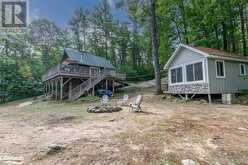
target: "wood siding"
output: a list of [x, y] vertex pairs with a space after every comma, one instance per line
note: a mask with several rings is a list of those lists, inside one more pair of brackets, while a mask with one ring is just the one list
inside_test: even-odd
[[[208, 59], [209, 77], [210, 92], [213, 94], [230, 93], [238, 93], [243, 90], [248, 90], [248, 80], [245, 80], [240, 77], [240, 64], [245, 64], [241, 62], [225, 61], [225, 78], [217, 78], [216, 75], [216, 63], [215, 65], [216, 60], [214, 59]], [[246, 63], [246, 74], [248, 74], [248, 63]]]
[[191, 62], [196, 61], [198, 61], [206, 57], [204, 57], [204, 56], [200, 54], [184, 48], [182, 48], [178, 53], [178, 55], [177, 55], [169, 66], [170, 68], [176, 66]]

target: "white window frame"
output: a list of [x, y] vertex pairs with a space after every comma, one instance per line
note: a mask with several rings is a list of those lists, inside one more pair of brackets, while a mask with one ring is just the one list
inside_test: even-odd
[[[184, 73], [184, 66], [182, 65], [177, 65], [179, 66], [175, 66], [169, 69], [169, 81], [170, 85], [169, 83], [170, 86], [176, 85], [180, 85], [184, 84], [184, 76], [185, 78]], [[182, 68], [182, 82], [172, 83], [171, 74], [171, 70], [175, 69], [179, 69], [177, 68]]]
[[[225, 61], [223, 60], [215, 60], [215, 66], [216, 74], [216, 78], [221, 79], [225, 79], [226, 77], [226, 72], [225, 65]], [[219, 62], [223, 63], [223, 71], [224, 75], [223, 76], [219, 76], [218, 74], [217, 67], [217, 63]]]
[[[246, 74], [246, 65], [244, 64], [240, 64], [239, 67], [240, 72], [240, 76], [245, 76]], [[244, 75], [242, 72], [242, 68], [241, 70], [242, 65], [244, 68]]]
[[[168, 76], [169, 86], [179, 85], [188, 84], [206, 83], [206, 77], [207, 79], [205, 64], [206, 64], [205, 59], [200, 59], [202, 60], [198, 60], [182, 64], [174, 66], [170, 68], [169, 67], [168, 73], [169, 71]], [[191, 64], [200, 63], [198, 62], [202, 62], [203, 72], [203, 80], [199, 81], [187, 82], [186, 71], [186, 66]], [[183, 82], [179, 83], [172, 83], [171, 76], [171, 70], [174, 69], [179, 68], [182, 67], [182, 74]]]
[[[184, 68], [185, 72], [185, 84], [191, 84], [202, 83], [206, 82], [205, 68], [204, 65], [205, 64], [204, 59], [202, 60], [195, 61], [188, 63], [186, 63]], [[193, 63], [193, 65], [197, 63], [201, 63], [200, 62], [202, 63], [203, 79], [204, 80], [196, 81], [187, 81], [187, 67], [188, 65], [192, 65]], [[194, 66], [193, 69], [193, 74], [195, 74], [194, 71]]]

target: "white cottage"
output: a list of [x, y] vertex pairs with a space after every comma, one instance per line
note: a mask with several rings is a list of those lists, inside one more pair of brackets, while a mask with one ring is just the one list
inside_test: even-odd
[[173, 94], [182, 94], [188, 97], [188, 95], [205, 94], [209, 95], [209, 101], [211, 101], [211, 94], [222, 94], [223, 98], [229, 97], [233, 94], [239, 93], [245, 90], [248, 90], [248, 58], [244, 56], [238, 55], [214, 49], [202, 47], [196, 47], [180, 44], [165, 66], [164, 69], [168, 71], [168, 93]]

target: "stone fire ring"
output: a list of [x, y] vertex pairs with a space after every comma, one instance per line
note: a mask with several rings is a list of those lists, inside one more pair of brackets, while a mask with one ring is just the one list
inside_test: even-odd
[[122, 110], [122, 108], [117, 106], [107, 105], [97, 105], [99, 106], [89, 107], [87, 110], [87, 112], [90, 113], [109, 113], [118, 112]]

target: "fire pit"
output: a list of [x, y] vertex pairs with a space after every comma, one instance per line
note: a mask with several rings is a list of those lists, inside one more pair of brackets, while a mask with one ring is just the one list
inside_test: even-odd
[[87, 110], [87, 112], [90, 113], [109, 113], [118, 112], [122, 110], [122, 108], [117, 106], [107, 105], [97, 105], [99, 106], [89, 107]]

